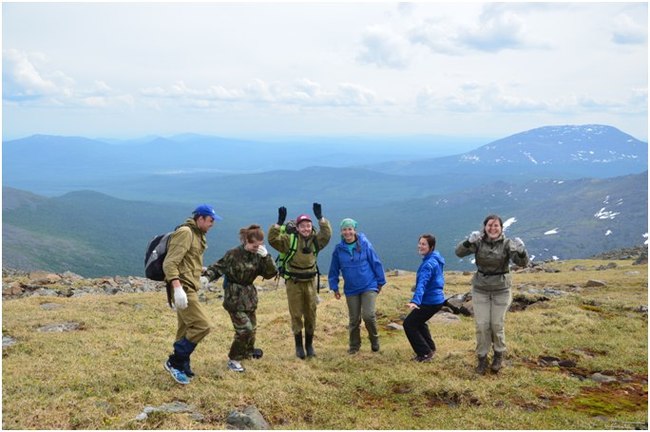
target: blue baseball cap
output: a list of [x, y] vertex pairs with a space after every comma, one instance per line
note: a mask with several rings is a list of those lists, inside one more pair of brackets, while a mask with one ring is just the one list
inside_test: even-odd
[[215, 221], [219, 221], [222, 220], [222, 219], [223, 218], [216, 214], [216, 213], [212, 206], [205, 204], [201, 204], [193, 211], [193, 215], [197, 216], [208, 216], [212, 217]]

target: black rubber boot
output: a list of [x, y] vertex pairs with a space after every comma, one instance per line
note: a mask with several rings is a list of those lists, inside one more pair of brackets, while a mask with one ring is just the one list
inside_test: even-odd
[[294, 335], [295, 340], [296, 356], [301, 359], [305, 359], [305, 352], [303, 346], [302, 332], [298, 332], [300, 333]]
[[478, 364], [475, 370], [479, 375], [484, 375], [488, 367], [488, 362], [487, 355], [483, 356], [478, 356]]
[[503, 366], [503, 352], [499, 352], [495, 351], [491, 367], [492, 372], [496, 373], [500, 372], [499, 371]]
[[313, 347], [313, 334], [306, 334], [305, 337], [305, 344], [306, 352], [308, 357], [314, 357], [317, 355], [316, 354]]

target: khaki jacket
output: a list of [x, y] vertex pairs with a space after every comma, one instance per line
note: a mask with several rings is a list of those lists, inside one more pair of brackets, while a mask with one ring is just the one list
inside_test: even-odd
[[511, 244], [511, 240], [502, 235], [494, 241], [488, 239], [484, 236], [479, 242], [472, 244], [466, 240], [458, 244], [455, 250], [456, 255], [461, 258], [474, 253], [477, 270], [472, 279], [472, 283], [473, 289], [485, 292], [492, 292], [506, 290], [511, 288], [510, 260], [519, 266], [527, 266], [529, 259], [526, 250], [522, 255], [515, 251]]
[[[318, 221], [320, 230], [319, 232], [313, 231], [309, 237], [305, 238], [296, 233], [298, 240], [296, 253], [287, 266], [287, 270], [292, 273], [315, 273], [317, 260], [313, 252], [313, 241], [316, 239], [319, 251], [325, 248], [330, 240], [332, 232], [331, 226], [328, 220], [323, 218]], [[281, 232], [281, 227], [275, 224], [270, 227], [268, 234], [268, 241], [271, 246], [281, 253], [288, 253], [290, 250], [290, 234]], [[304, 250], [310, 251], [305, 254]]]
[[165, 274], [165, 281], [168, 283], [175, 279], [179, 279], [186, 290], [191, 289], [198, 292], [200, 286], [200, 280], [203, 264], [203, 255], [207, 247], [207, 242], [205, 234], [198, 227], [192, 218], [188, 218], [185, 223], [178, 227], [169, 239], [168, 251], [163, 264], [163, 270]]

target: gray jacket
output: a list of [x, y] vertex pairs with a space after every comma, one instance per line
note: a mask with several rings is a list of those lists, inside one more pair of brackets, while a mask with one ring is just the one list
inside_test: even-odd
[[461, 258], [474, 253], [477, 270], [472, 279], [472, 285], [474, 290], [485, 292], [493, 292], [511, 289], [510, 260], [519, 266], [526, 266], [530, 260], [526, 251], [522, 254], [515, 251], [511, 243], [511, 240], [502, 235], [495, 240], [491, 240], [485, 236], [476, 243], [470, 243], [466, 240], [458, 244], [455, 250], [456, 255]]

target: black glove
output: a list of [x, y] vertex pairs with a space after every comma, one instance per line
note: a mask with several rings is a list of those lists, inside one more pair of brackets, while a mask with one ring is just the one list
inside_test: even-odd
[[283, 225], [283, 224], [286, 219], [287, 214], [287, 210], [286, 207], [283, 206], [278, 209], [278, 219], [277, 224], [279, 225]]
[[319, 203], [313, 203], [313, 209], [314, 215], [315, 215], [317, 220], [320, 220], [322, 217], [322, 211], [321, 204]]

